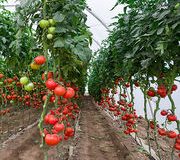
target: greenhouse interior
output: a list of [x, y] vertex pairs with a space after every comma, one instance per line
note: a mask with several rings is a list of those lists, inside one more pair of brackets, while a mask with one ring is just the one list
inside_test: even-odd
[[0, 160], [134, 160], [138, 159], [145, 160], [180, 160], [180, 0], [0, 0]]

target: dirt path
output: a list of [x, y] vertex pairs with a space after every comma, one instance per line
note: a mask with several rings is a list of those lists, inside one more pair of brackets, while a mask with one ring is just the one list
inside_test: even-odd
[[98, 110], [93, 103], [91, 98], [86, 96], [83, 102], [82, 113], [81, 112], [80, 127], [81, 132], [80, 134], [79, 141], [75, 150], [75, 153], [71, 159], [74, 160], [132, 160], [132, 159], [129, 152], [126, 147], [122, 144], [120, 142], [117, 136], [118, 136], [116, 132], [112, 129], [108, 122], [104, 117]]
[[4, 149], [0, 150], [0, 154], [1, 160], [43, 160], [43, 154], [40, 149], [38, 139], [40, 139], [40, 136], [39, 136], [37, 127], [33, 127], [33, 128], [28, 131], [27, 131], [15, 139], [9, 142], [8, 143], [6, 147]]
[[[124, 137], [118, 133], [119, 130], [114, 129], [111, 121], [107, 119], [105, 115], [100, 111], [97, 108], [93, 103], [93, 100], [89, 97], [84, 97], [82, 104], [82, 110], [80, 119], [79, 123], [80, 129], [77, 133], [74, 140], [70, 143], [73, 147], [73, 153], [72, 158], [68, 159], [69, 153], [71, 151], [68, 151], [69, 147], [67, 143], [61, 145], [60, 155], [58, 155], [56, 150], [54, 149], [49, 150], [48, 154], [50, 155], [48, 160], [134, 160], [136, 159], [149, 160], [144, 154], [140, 154], [139, 151], [136, 151], [138, 145], [128, 137]], [[26, 131], [21, 135], [15, 139], [8, 142], [5, 148], [0, 150], [0, 159], [3, 160], [43, 160], [43, 154], [39, 146], [40, 137], [39, 132], [36, 126]], [[53, 158], [55, 154], [56, 158]]]

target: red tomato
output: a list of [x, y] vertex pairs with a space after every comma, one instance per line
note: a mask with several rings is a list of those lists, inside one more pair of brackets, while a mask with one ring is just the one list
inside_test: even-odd
[[128, 106], [129, 107], [133, 107], [135, 105], [133, 103], [129, 103]]
[[34, 62], [38, 65], [42, 65], [46, 62], [46, 58], [44, 56], [40, 55], [41, 56], [37, 56], [34, 60]]
[[148, 96], [153, 97], [156, 95], [155, 91], [151, 90], [148, 90], [147, 93]]
[[165, 116], [169, 113], [165, 110], [162, 110], [161, 113], [162, 116]]
[[178, 143], [176, 143], [174, 147], [175, 149], [180, 151], [180, 144]]
[[48, 122], [50, 123], [48, 124], [55, 125], [58, 121], [58, 117], [57, 119], [54, 115], [50, 115], [49, 118]]
[[64, 130], [65, 128], [64, 124], [62, 123], [63, 124], [56, 123], [53, 128], [58, 132], [60, 132]]
[[69, 99], [69, 98], [73, 98], [75, 94], [75, 93], [74, 89], [70, 87], [68, 87], [66, 91], [66, 92], [63, 97]]
[[57, 134], [47, 134], [45, 137], [45, 143], [50, 146], [54, 146], [58, 144], [61, 140]]
[[158, 87], [157, 94], [159, 94], [161, 98], [165, 98], [167, 94], [167, 91], [165, 86], [163, 85], [161, 85]]
[[167, 119], [170, 121], [176, 121], [177, 119], [176, 115], [170, 114], [167, 116]]
[[47, 124], [55, 125], [58, 121], [58, 117], [57, 119], [54, 115], [48, 114], [47, 114], [44, 119], [44, 122]]
[[165, 129], [163, 128], [158, 128], [158, 131], [159, 135], [164, 136], [168, 135], [167, 134]]
[[69, 127], [67, 128], [66, 128], [65, 132], [65, 136], [66, 136], [70, 137], [74, 135], [74, 129]]
[[170, 132], [167, 132], [167, 136], [170, 138], [176, 138], [177, 136], [176, 132], [172, 131], [168, 131]]
[[63, 96], [66, 92], [66, 90], [63, 86], [59, 85], [54, 89], [54, 94], [58, 96]]
[[[47, 75], [47, 79], [53, 78], [53, 72], [48, 72]], [[42, 76], [42, 80], [45, 80], [45, 73], [43, 73]]]
[[177, 89], [177, 85], [175, 83], [172, 87], [171, 91], [176, 91]]
[[59, 85], [52, 79], [48, 79], [45, 84], [46, 84], [46, 86], [49, 90], [53, 90]]

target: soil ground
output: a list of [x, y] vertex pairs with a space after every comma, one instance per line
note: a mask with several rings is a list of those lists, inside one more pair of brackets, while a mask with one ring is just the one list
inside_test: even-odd
[[83, 104], [81, 110], [81, 116], [79, 124], [80, 127], [79, 136], [77, 139], [77, 144], [74, 150], [75, 150], [73, 155], [70, 160], [135, 160], [136, 158], [140, 158], [144, 160], [148, 160], [150, 158], [147, 158], [145, 154], [138, 153], [137, 148], [137, 144], [129, 137], [125, 137], [120, 134], [116, 128], [113, 128], [112, 121], [109, 119], [105, 118], [105, 114], [104, 116], [99, 109], [94, 105], [93, 100], [89, 97], [85, 97], [83, 101]]
[[[146, 154], [139, 149], [140, 148], [134, 140], [130, 136], [126, 136], [122, 133], [121, 133], [119, 128], [115, 126], [113, 121], [109, 118], [100, 110], [95, 105], [91, 97], [84, 97], [82, 103], [80, 118], [78, 124], [76, 128], [76, 133], [74, 138], [69, 144], [65, 143], [61, 144], [60, 149], [54, 148], [54, 147], [48, 152], [49, 156], [48, 160], [134, 160], [138, 159], [145, 160], [151, 160]], [[43, 153], [39, 146], [40, 139], [39, 132], [36, 126], [28, 130], [27, 130], [13, 140], [10, 140], [3, 149], [0, 149], [0, 160], [43, 160]]]
[[36, 121], [37, 121], [41, 111], [39, 108], [38, 110], [33, 108], [25, 108], [21, 109], [19, 108], [13, 109], [15, 108], [10, 107], [10, 113], [9, 113], [5, 115], [0, 117], [0, 131], [1, 137], [0, 135], [0, 140], [1, 144], [3, 142], [11, 136], [22, 130]]

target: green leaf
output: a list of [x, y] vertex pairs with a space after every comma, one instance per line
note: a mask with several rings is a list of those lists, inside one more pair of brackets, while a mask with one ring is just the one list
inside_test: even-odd
[[56, 27], [55, 33], [66, 33], [68, 30], [66, 28], [60, 27]]
[[83, 46], [77, 45], [73, 50], [72, 48], [73, 53], [77, 55], [82, 61], [87, 62], [91, 59], [91, 50], [88, 48], [84, 48]]
[[171, 28], [174, 29], [179, 25], [180, 25], [180, 22], [176, 22], [178, 23], [173, 24]]
[[53, 18], [56, 22], [61, 22], [65, 19], [65, 15], [61, 14], [61, 12], [59, 11], [57, 12], [56, 12]]
[[150, 64], [151, 58], [147, 58], [149, 59], [143, 60], [141, 61], [141, 65], [143, 68], [143, 69], [148, 67]]
[[55, 41], [54, 46], [56, 48], [60, 48], [64, 47], [65, 43], [63, 38], [59, 38]]
[[170, 12], [170, 10], [165, 10], [165, 11], [161, 13], [158, 17], [158, 21], [164, 19], [162, 18], [166, 18], [164, 17], [167, 16]]
[[2, 40], [4, 44], [8, 41], [7, 40], [4, 36], [2, 39]]
[[157, 35], [159, 35], [163, 33], [164, 29], [165, 28], [161, 28], [157, 30]]

